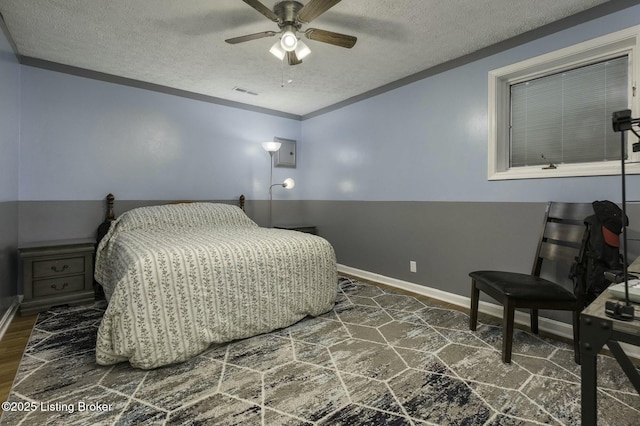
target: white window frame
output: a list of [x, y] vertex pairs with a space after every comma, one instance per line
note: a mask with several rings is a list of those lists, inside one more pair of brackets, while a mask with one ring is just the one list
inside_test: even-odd
[[[621, 173], [620, 161], [610, 161], [557, 165], [556, 169], [550, 168], [544, 169], [541, 165], [509, 168], [510, 118], [510, 87], [514, 84], [625, 55], [629, 55], [629, 88], [628, 99], [633, 118], [638, 117], [638, 98], [636, 94], [636, 85], [640, 71], [640, 25], [639, 25], [546, 54], [490, 71], [488, 75], [488, 180], [547, 178], [584, 176], [615, 175]], [[631, 174], [640, 174], [640, 152], [633, 153], [630, 145], [638, 139], [627, 131], [627, 150], [628, 156], [625, 167], [625, 172]]]

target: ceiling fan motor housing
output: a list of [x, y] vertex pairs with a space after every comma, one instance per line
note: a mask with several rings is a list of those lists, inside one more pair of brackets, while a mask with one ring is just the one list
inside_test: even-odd
[[298, 12], [303, 6], [300, 2], [287, 0], [279, 2], [274, 5], [274, 12], [279, 18], [280, 22], [278, 23], [279, 27], [283, 29], [284, 27], [289, 26], [293, 27], [296, 31], [300, 29], [301, 25], [297, 20]]

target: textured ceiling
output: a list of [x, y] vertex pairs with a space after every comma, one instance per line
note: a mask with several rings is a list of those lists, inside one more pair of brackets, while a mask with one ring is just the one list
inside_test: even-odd
[[[234, 45], [224, 43], [224, 39], [265, 31], [278, 31], [278, 25], [239, 0], [0, 0], [0, 11], [20, 57], [52, 62], [127, 78], [300, 116], [304, 116], [387, 85], [435, 66], [607, 2], [602, 0], [344, 0], [301, 29], [313, 27], [357, 36], [358, 40], [352, 50], [304, 39], [313, 52], [302, 64], [294, 66], [285, 65], [270, 54], [269, 49], [277, 37], [270, 37]], [[265, 6], [272, 9], [276, 0], [262, 0]], [[233, 91], [234, 87], [243, 88], [258, 95]]]

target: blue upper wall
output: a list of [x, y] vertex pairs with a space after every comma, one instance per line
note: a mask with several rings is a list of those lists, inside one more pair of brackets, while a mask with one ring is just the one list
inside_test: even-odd
[[[232, 199], [243, 193], [251, 199], [265, 198], [268, 194], [269, 156], [259, 144], [276, 136], [300, 140], [300, 125], [299, 121], [76, 76], [27, 66], [22, 66], [21, 100], [22, 98], [19, 200], [98, 200], [111, 191], [120, 199]], [[279, 177], [285, 171], [275, 170], [274, 179]], [[287, 176], [298, 177], [290, 171]]]
[[[302, 122], [288, 119], [27, 66], [21, 66], [20, 159], [19, 200], [96, 200], [113, 191], [120, 199], [231, 199], [242, 193], [253, 199], [266, 199], [270, 160], [259, 144], [276, 136], [298, 140], [298, 168], [274, 170], [274, 181], [291, 175], [298, 183], [293, 191], [277, 191], [277, 198], [312, 200], [523, 201], [620, 199], [618, 176], [488, 182], [487, 176], [487, 71], [640, 23], [640, 5], [621, 11], [470, 63]], [[635, 176], [629, 182], [630, 197], [640, 197], [640, 186]], [[3, 185], [1, 196], [12, 198], [12, 185]], [[15, 162], [4, 158], [11, 170], [15, 170]], [[15, 180], [15, 172], [9, 171], [9, 178]]]
[[20, 87], [20, 66], [5, 35], [0, 30], [0, 161], [0, 201], [18, 201], [18, 164], [20, 116], [19, 117]]
[[[400, 200], [433, 201], [522, 201], [545, 202], [549, 200], [582, 201], [605, 199], [620, 201], [620, 178], [615, 176], [505, 181], [487, 181], [488, 144], [487, 129], [488, 105], [488, 71], [619, 30], [640, 24], [640, 5], [606, 16], [450, 70], [302, 122], [302, 138], [314, 163], [303, 171], [307, 184], [299, 188], [300, 198], [307, 199], [395, 201]], [[629, 178], [629, 198], [640, 199], [640, 180], [634, 176]]]

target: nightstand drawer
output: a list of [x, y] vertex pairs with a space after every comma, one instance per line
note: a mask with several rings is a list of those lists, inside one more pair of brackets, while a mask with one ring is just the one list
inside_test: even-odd
[[52, 260], [34, 261], [33, 264], [33, 278], [37, 278], [52, 277], [64, 274], [74, 274], [83, 273], [85, 269], [85, 264], [84, 257], [76, 257], [70, 258]]
[[33, 281], [33, 297], [39, 297], [55, 295], [83, 290], [85, 282], [85, 278], [84, 275], [76, 275], [74, 276], [70, 276], [55, 278]]

